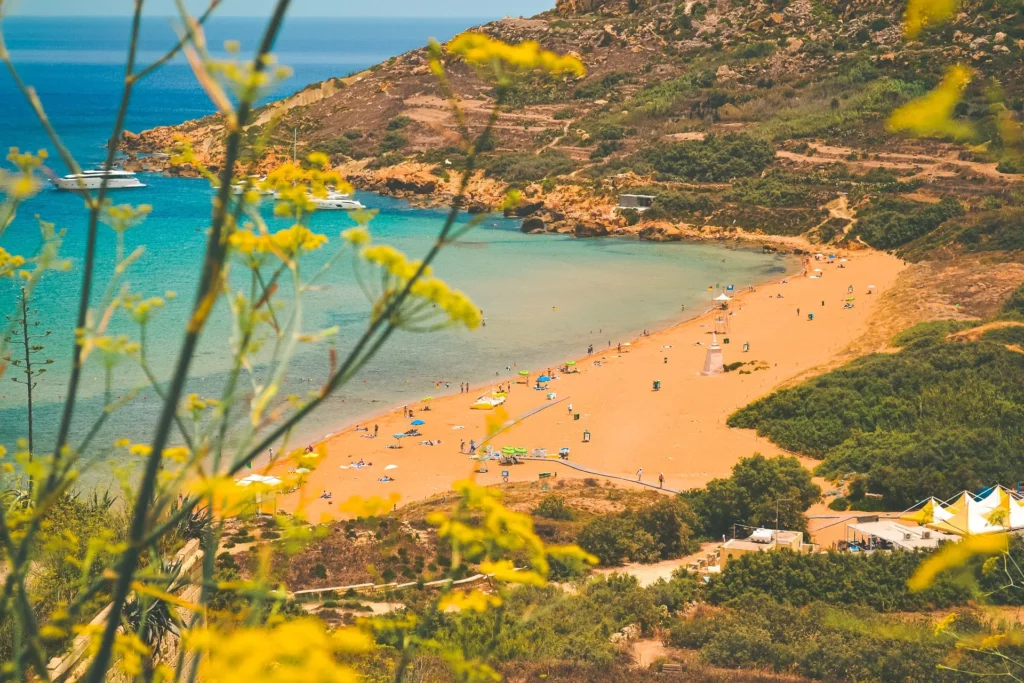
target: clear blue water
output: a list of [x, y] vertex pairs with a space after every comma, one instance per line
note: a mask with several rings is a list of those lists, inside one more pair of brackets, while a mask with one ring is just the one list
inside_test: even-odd
[[[392, 405], [448, 393], [436, 383], [480, 382], [506, 375], [506, 365], [538, 369], [584, 353], [589, 343], [601, 347], [677, 321], [681, 304], [694, 311], [707, 305], [707, 285], [727, 282], [741, 286], [774, 277], [789, 265], [785, 258], [711, 245], [659, 244], [614, 239], [588, 240], [520, 234], [518, 222], [494, 217], [442, 254], [436, 265], [437, 274], [469, 294], [484, 311], [488, 326], [475, 332], [451, 331], [428, 335], [399, 333], [369, 366], [304, 425], [301, 436], [316, 436]], [[100, 160], [119, 80], [124, 23], [110, 20], [64, 21], [22, 20], [8, 23], [8, 43], [27, 81], [36, 85], [44, 103], [72, 149], [86, 164]], [[145, 244], [146, 252], [127, 277], [133, 291], [152, 297], [174, 289], [180, 297], [159, 314], [150, 331], [149, 357], [158, 377], [168, 377], [197, 281], [212, 193], [202, 181], [148, 175], [142, 176], [147, 189], [115, 193], [115, 201], [153, 204], [153, 213], [144, 225], [127, 233], [128, 249]], [[63, 252], [73, 263], [71, 272], [49, 275], [33, 302], [43, 327], [56, 331], [45, 342], [45, 355], [55, 361], [38, 386], [37, 433], [43, 444], [54, 434], [68, 374], [85, 227], [81, 203], [74, 196], [46, 190], [25, 207], [0, 242], [9, 252], [31, 253], [38, 241], [34, 213], [68, 230]], [[287, 25], [278, 49], [281, 63], [295, 67], [296, 76], [278, 92], [283, 95], [309, 82], [357, 70], [422, 43], [429, 36], [446, 37], [465, 27], [466, 21], [297, 20]], [[139, 129], [208, 114], [212, 109], [183, 64], [174, 64], [140, 89], [129, 119], [129, 128]], [[368, 318], [368, 306], [349, 268], [342, 264], [327, 277], [324, 287], [307, 296], [306, 330], [338, 325], [341, 352], [359, 336]], [[390, 243], [413, 256], [425, 253], [442, 222], [442, 212], [410, 208], [405, 202], [360, 192], [359, 199], [380, 212], [371, 227], [376, 241]], [[188, 391], [217, 397], [230, 361], [223, 341], [230, 331], [223, 303], [216, 310], [196, 356]], [[0, 144], [35, 148], [48, 146], [5, 75], [0, 75]], [[144, 441], [157, 406], [153, 390], [142, 389], [135, 401], [113, 415], [98, 445], [125, 434]], [[294, 361], [281, 396], [315, 389], [327, 374], [329, 362], [325, 347], [303, 349]], [[7, 377], [0, 379], [0, 443], [9, 445], [24, 433], [24, 391]], [[85, 372], [74, 432], [80, 436], [102, 409], [102, 371], [94, 360]], [[210, 25], [211, 45], [233, 37], [251, 45], [259, 25], [249, 20], [227, 20]], [[352, 223], [343, 213], [327, 212], [313, 216], [311, 228], [333, 238]], [[143, 52], [152, 59], [174, 36], [159, 21], [144, 34]], [[143, 384], [141, 371], [125, 362], [115, 370], [116, 396]], [[113, 235], [102, 231], [97, 281], [104, 284], [113, 270]], [[0, 312], [10, 312], [15, 299], [12, 287], [0, 287]], [[134, 333], [131, 325], [115, 316], [112, 332]], [[330, 254], [325, 249], [309, 258], [308, 273]]]

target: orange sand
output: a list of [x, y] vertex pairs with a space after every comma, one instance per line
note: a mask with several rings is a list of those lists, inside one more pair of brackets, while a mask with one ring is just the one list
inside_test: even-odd
[[[789, 277], [788, 282], [763, 285], [754, 292], [739, 292], [730, 304], [728, 344], [722, 344], [725, 363], [758, 360], [769, 367], [746, 374], [734, 372], [708, 377], [700, 374], [714, 325], [714, 311], [621, 347], [597, 348], [594, 355], [578, 361], [579, 374], [558, 374], [544, 392], [519, 383], [515, 384], [505, 405], [510, 421], [548, 402], [548, 390], [568, 400], [533, 415], [497, 436], [492, 442], [497, 451], [502, 446], [540, 447], [555, 455], [560, 447], [570, 447], [572, 460], [599, 471], [633, 477], [642, 466], [644, 481], [655, 482], [662, 471], [668, 488], [682, 489], [700, 486], [715, 477], [727, 476], [735, 462], [756, 452], [774, 456], [781, 450], [749, 430], [729, 429], [724, 422], [731, 413], [796, 376], [828, 363], [848, 344], [864, 333], [882, 293], [892, 286], [903, 263], [886, 253], [853, 253], [843, 269], [811, 259], [809, 269], [822, 268], [823, 278]], [[484, 439], [488, 412], [469, 409], [475, 398], [490, 392], [486, 385], [466, 393], [433, 399], [428, 412], [415, 404], [416, 417], [425, 420], [421, 436], [404, 438], [400, 449], [385, 448], [397, 442], [390, 435], [411, 429], [400, 408], [361, 424], [372, 429], [378, 423], [380, 438], [370, 439], [351, 428], [328, 438], [326, 460], [309, 476], [304, 496], [312, 499], [305, 511], [310, 520], [334, 512], [333, 504], [353, 496], [400, 494], [403, 504], [449, 490], [452, 481], [465, 477], [480, 464], [459, 452], [460, 440]], [[587, 476], [555, 463], [542, 462], [503, 467], [493, 460], [476, 480], [486, 485], [501, 483], [501, 469], [509, 469], [511, 481], [534, 480], [541, 471], [555, 471], [559, 478]], [[279, 507], [293, 511], [300, 502], [297, 492], [278, 497]], [[339, 468], [363, 458], [373, 466], [359, 470]], [[851, 283], [856, 299], [854, 309], [842, 309]], [[566, 405], [571, 402], [581, 420], [572, 420]], [[423, 439], [443, 440], [440, 446], [419, 445]], [[324, 490], [332, 492], [332, 501], [316, 498]], [[583, 430], [591, 431], [591, 443], [582, 443]], [[652, 391], [652, 380], [662, 380], [661, 391]], [[376, 481], [386, 474], [395, 479], [390, 484]], [[866, 295], [868, 284], [876, 285], [875, 295]], [[750, 342], [750, 352], [742, 352], [743, 342]], [[530, 368], [535, 378], [544, 368]]]

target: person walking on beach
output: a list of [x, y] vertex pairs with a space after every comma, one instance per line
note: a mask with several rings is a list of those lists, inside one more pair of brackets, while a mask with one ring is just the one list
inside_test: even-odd
[[799, 306], [796, 310], [796, 314], [799, 318], [800, 314], [800, 310]]
[[659, 482], [659, 487], [662, 488], [664, 487], [664, 475], [663, 473], [659, 473], [659, 478], [658, 476]]
[[460, 443], [460, 453], [464, 453], [465, 451], [465, 440], [462, 440]]
[[638, 469], [637, 474], [637, 482], [641, 481], [642, 477], [643, 471], [642, 467]]
[[571, 402], [568, 405], [568, 413], [571, 415], [573, 411], [573, 406]]

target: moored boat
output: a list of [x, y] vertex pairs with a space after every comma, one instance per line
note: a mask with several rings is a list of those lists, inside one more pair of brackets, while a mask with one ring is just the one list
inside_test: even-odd
[[117, 169], [94, 169], [75, 174], [69, 174], [51, 181], [57, 189], [66, 191], [99, 189], [105, 180], [108, 189], [119, 189], [140, 188], [147, 187], [136, 176], [133, 172]]

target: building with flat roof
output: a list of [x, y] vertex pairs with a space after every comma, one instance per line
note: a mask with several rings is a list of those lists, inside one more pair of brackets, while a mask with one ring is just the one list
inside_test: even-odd
[[767, 552], [782, 549], [786, 549], [796, 552], [812, 552], [818, 549], [816, 545], [803, 543], [803, 533], [798, 531], [774, 530], [758, 528], [750, 536], [744, 539], [730, 539], [719, 548], [719, 564], [724, 569], [728, 562], [745, 554], [757, 552]]
[[627, 194], [619, 195], [618, 210], [631, 209], [640, 212], [645, 211], [651, 207], [656, 197], [651, 195]]
[[847, 548], [856, 547], [860, 550], [890, 550], [895, 549], [911, 551], [922, 549], [935, 549], [941, 542], [961, 540], [957, 536], [921, 526], [910, 526], [889, 520], [879, 520], [854, 523], [847, 526]]

